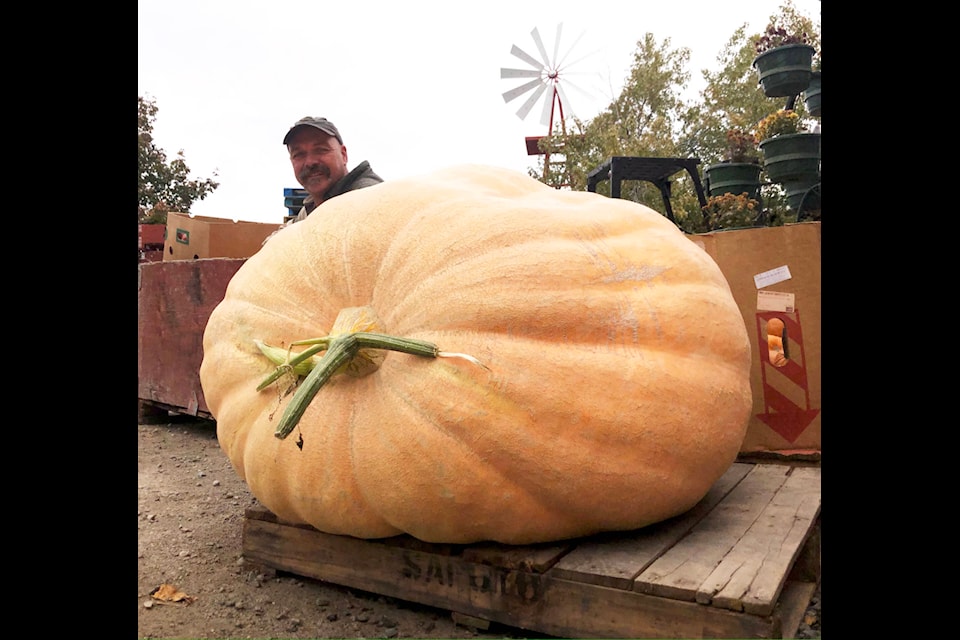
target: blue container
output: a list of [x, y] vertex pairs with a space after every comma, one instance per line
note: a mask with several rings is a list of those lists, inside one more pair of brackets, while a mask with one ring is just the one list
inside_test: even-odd
[[299, 188], [284, 188], [284, 205], [288, 212], [287, 216], [296, 216], [302, 207], [304, 199], [309, 195], [305, 189]]

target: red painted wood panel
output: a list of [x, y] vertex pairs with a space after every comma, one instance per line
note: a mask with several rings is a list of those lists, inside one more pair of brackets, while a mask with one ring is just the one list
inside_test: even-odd
[[138, 400], [163, 404], [180, 413], [211, 418], [199, 380], [199, 369], [203, 355], [202, 344], [203, 332], [211, 312], [223, 298], [228, 283], [246, 259], [214, 258], [139, 263], [138, 302]]

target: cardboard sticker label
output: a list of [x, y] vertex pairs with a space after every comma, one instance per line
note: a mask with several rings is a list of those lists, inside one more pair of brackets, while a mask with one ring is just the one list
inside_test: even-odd
[[788, 266], [784, 265], [783, 266], [755, 275], [754, 279], [757, 290], [792, 278]]
[[791, 293], [768, 291], [758, 291], [757, 302], [757, 311], [771, 311], [793, 313], [795, 309], [795, 294]]
[[189, 239], [190, 233], [188, 230], [177, 228], [176, 233], [176, 242], [182, 244], [189, 245]]

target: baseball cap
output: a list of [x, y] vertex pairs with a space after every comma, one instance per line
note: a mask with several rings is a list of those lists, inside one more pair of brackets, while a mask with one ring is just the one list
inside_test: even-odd
[[283, 144], [287, 145], [291, 136], [301, 127], [310, 126], [315, 128], [327, 134], [335, 137], [342, 146], [343, 142], [339, 132], [335, 125], [324, 117], [303, 117], [294, 124], [288, 131], [283, 140]]

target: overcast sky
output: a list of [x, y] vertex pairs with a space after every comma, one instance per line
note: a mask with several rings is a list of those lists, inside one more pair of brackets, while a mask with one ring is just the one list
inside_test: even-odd
[[[526, 171], [537, 159], [526, 154], [525, 137], [547, 134], [548, 127], [541, 123], [542, 97], [523, 120], [515, 114], [530, 93], [506, 103], [501, 94], [524, 83], [527, 79], [501, 79], [500, 68], [533, 68], [510, 52], [514, 45], [540, 60], [532, 32], [536, 28], [549, 56], [563, 59], [560, 83], [569, 87], [563, 109], [585, 120], [594, 116], [619, 93], [628, 75], [636, 45], [649, 31], [660, 42], [669, 37], [671, 48], [690, 48], [691, 98], [703, 87], [701, 69], [717, 70], [716, 59], [735, 30], [746, 23], [749, 33], [762, 31], [783, 0], [607, 0], [603, 2], [526, 0], [471, 2], [448, 0], [373, 0], [335, 3], [322, 0], [138, 0], [138, 94], [156, 101], [155, 142], [172, 160], [182, 148], [193, 178], [215, 178], [221, 186], [191, 209], [196, 215], [279, 223], [285, 214], [283, 188], [298, 187], [282, 139], [289, 127], [304, 115], [325, 116], [338, 126], [348, 151], [350, 169], [366, 159], [385, 180], [418, 174], [448, 165], [477, 162]], [[794, 7], [817, 23], [820, 19], [820, 0], [793, 0]]]

